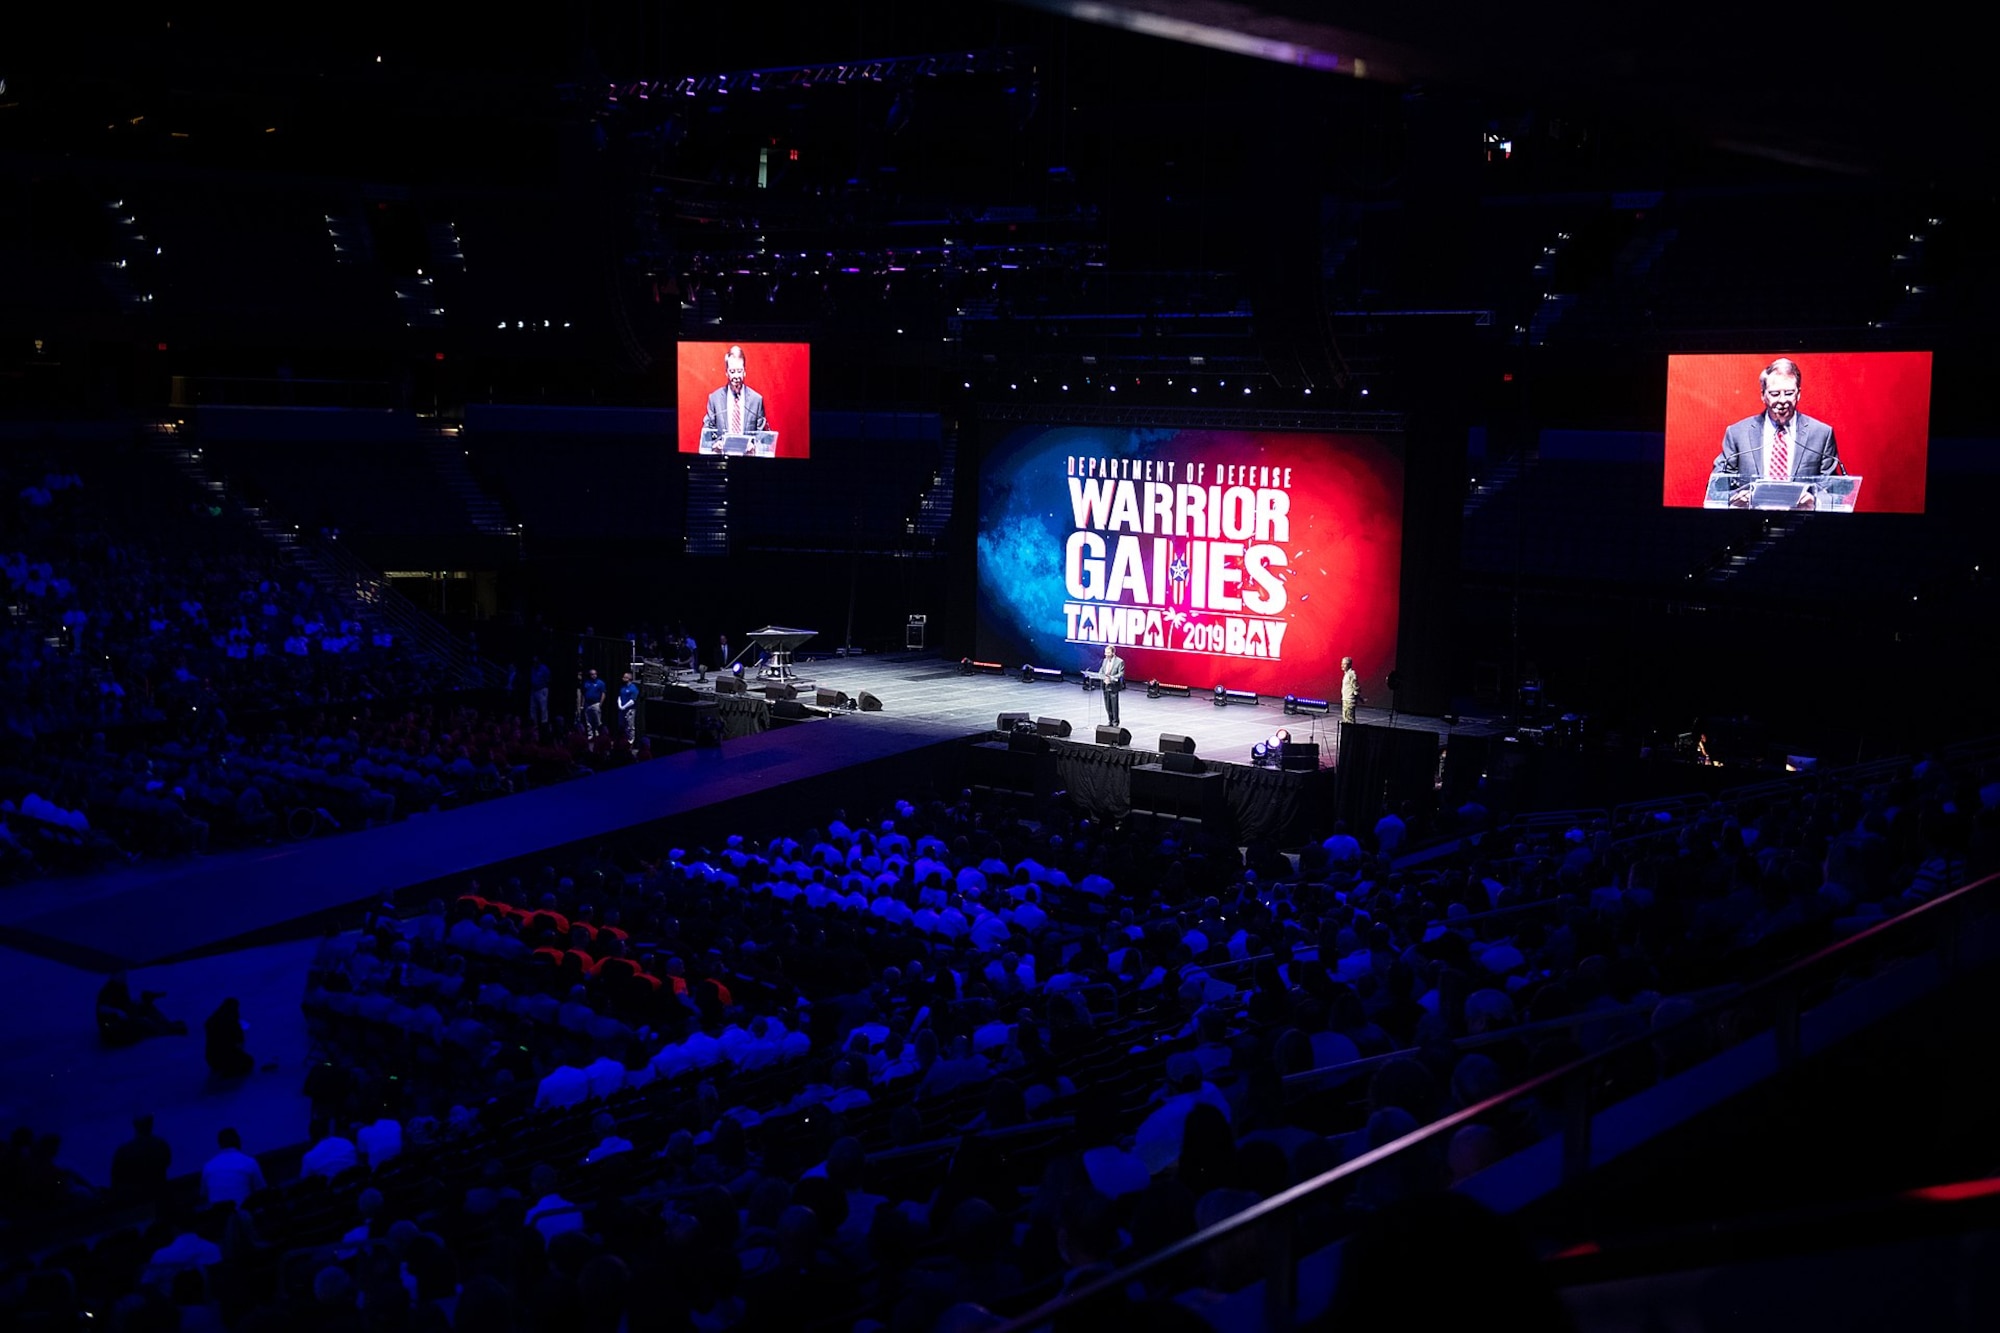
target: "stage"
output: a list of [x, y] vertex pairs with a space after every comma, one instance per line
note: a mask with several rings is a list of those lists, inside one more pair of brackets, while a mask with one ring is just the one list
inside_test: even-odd
[[[1334, 719], [1285, 716], [1278, 705], [1215, 707], [1211, 697], [1146, 699], [1142, 686], [1125, 690], [1122, 712], [1133, 746], [1116, 750], [1092, 743], [1104, 700], [1071, 684], [1025, 684], [1016, 676], [968, 675], [937, 655], [799, 658], [799, 676], [857, 698], [865, 691], [882, 700], [880, 712], [838, 711], [728, 739], [720, 748], [685, 749], [647, 763], [347, 834], [20, 884], [0, 893], [0, 943], [92, 971], [155, 964], [288, 939], [351, 923], [363, 907], [390, 899], [406, 903], [451, 890], [486, 867], [606, 848], [624, 837], [698, 839], [733, 831], [760, 837], [809, 825], [854, 800], [982, 785], [1036, 796], [1063, 789], [1091, 813], [1116, 818], [1131, 809], [1214, 820], [1231, 832], [1270, 837], [1331, 819]], [[1225, 798], [1154, 797], [1160, 733], [1188, 735]], [[1073, 736], [1023, 754], [992, 743], [997, 716], [1009, 711], [1070, 721]], [[1250, 768], [1249, 748], [1283, 726], [1299, 741], [1322, 743], [1318, 774]], [[1437, 719], [1396, 718], [1422, 762], [1444, 735]], [[1362, 718], [1379, 737], [1388, 712], [1364, 708]], [[1491, 733], [1468, 720], [1454, 731]]]
[[[1105, 722], [1103, 694], [1068, 681], [1024, 683], [1017, 674], [962, 674], [957, 662], [933, 653], [843, 657], [806, 650], [795, 658], [794, 669], [801, 683], [840, 690], [857, 699], [865, 690], [883, 701], [883, 716], [898, 718], [898, 724], [930, 730], [940, 736], [961, 736], [994, 728], [1000, 713], [1011, 712], [1068, 720], [1074, 740], [1092, 742], [1095, 727]], [[1322, 766], [1333, 766], [1336, 716], [1286, 716], [1278, 699], [1265, 699], [1258, 705], [1215, 706], [1212, 693], [1147, 699], [1143, 683], [1133, 682], [1121, 697], [1121, 725], [1131, 733], [1133, 748], [1156, 750], [1161, 733], [1187, 735], [1195, 740], [1197, 754], [1211, 761], [1249, 764], [1251, 747], [1281, 728], [1289, 730], [1294, 741], [1320, 744]], [[1466, 718], [1452, 727], [1435, 718], [1392, 714], [1387, 708], [1360, 707], [1359, 722], [1439, 734], [1490, 734], [1495, 728], [1486, 720]], [[753, 692], [761, 684], [746, 670], [745, 683]], [[813, 704], [811, 693], [801, 692], [800, 702]]]

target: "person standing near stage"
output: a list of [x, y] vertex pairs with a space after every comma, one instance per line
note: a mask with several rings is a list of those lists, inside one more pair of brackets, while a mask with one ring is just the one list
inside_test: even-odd
[[583, 721], [587, 739], [594, 740], [604, 731], [602, 705], [607, 691], [605, 682], [599, 677], [599, 673], [594, 668], [587, 671], [580, 693]]
[[551, 674], [549, 667], [541, 658], [535, 657], [532, 662], [530, 678], [529, 721], [533, 724], [546, 727], [549, 721], [548, 705]]
[[618, 713], [624, 738], [628, 747], [636, 747], [636, 730], [637, 708], [640, 692], [631, 672], [626, 671], [617, 698]]
[[1341, 665], [1343, 672], [1341, 688], [1341, 721], [1351, 723], [1356, 721], [1356, 711], [1361, 698], [1358, 676], [1352, 657], [1343, 657]]
[[1111, 726], [1120, 726], [1120, 696], [1124, 687], [1125, 675], [1125, 662], [1118, 655], [1113, 644], [1107, 642], [1101, 667], [1102, 682], [1108, 721]]

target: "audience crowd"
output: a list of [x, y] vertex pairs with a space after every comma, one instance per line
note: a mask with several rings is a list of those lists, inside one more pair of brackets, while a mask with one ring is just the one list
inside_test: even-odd
[[181, 854], [368, 825], [651, 757], [649, 749], [454, 704], [404, 704], [447, 686], [384, 628], [364, 624], [221, 507], [162, 505], [144, 478], [107, 465], [88, 485], [60, 451], [28, 449], [0, 464], [0, 490], [13, 498], [0, 534], [0, 574], [6, 577], [9, 619], [0, 638], [0, 880], [88, 866], [113, 856]]
[[[775, 837], [728, 836], [624, 864], [590, 861], [485, 877], [405, 918], [387, 910], [325, 943], [306, 987], [314, 1121], [297, 1179], [273, 1186], [226, 1129], [194, 1202], [161, 1203], [153, 1221], [17, 1267], [7, 1280], [14, 1309], [52, 1318], [87, 1307], [125, 1328], [975, 1328], [1053, 1297], [1515, 1082], [1677, 1018], [1708, 993], [1917, 903], [1994, 864], [2000, 790], [1926, 763], [1868, 786], [1824, 782], [1741, 802], [1654, 812], [1624, 825], [1483, 828], [1432, 849], [1415, 814], [1287, 853], [1138, 819], [1113, 828], [1052, 805], [1032, 817], [960, 794]], [[1436, 1153], [1407, 1153], [1327, 1192], [1301, 1222], [1309, 1246], [1402, 1210], [1548, 1132], [1542, 1107], [1517, 1102], [1461, 1130]], [[1180, 1327], [1263, 1273], [1255, 1247], [1226, 1246], [1132, 1285], [1130, 1317]], [[6, 1167], [14, 1215], [70, 1198], [52, 1146], [22, 1131]], [[1635, 1088], [1704, 1058], [1725, 1035], [1696, 1023], [1638, 1047], [1652, 1058], [1615, 1073]]]

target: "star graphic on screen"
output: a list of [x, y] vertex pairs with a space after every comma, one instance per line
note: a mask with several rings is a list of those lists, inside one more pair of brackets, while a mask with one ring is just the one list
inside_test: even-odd
[[1169, 577], [1174, 589], [1174, 600], [1181, 600], [1185, 594], [1185, 587], [1189, 574], [1189, 564], [1185, 550], [1176, 553], [1168, 568]]

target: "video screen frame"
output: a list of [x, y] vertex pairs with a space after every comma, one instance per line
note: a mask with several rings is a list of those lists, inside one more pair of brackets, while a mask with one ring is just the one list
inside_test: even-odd
[[732, 458], [809, 458], [811, 446], [811, 344], [734, 339], [679, 342], [676, 354], [676, 448], [680, 453]]
[[1673, 354], [1668, 357], [1662, 504], [1666, 507], [1826, 513], [1924, 513], [1926, 500], [1933, 353], [1927, 351]]

